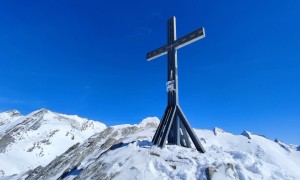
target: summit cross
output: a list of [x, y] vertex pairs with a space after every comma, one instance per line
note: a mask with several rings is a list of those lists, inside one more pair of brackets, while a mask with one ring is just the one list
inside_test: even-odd
[[196, 30], [176, 40], [176, 20], [174, 16], [168, 20], [168, 44], [161, 47], [148, 53], [147, 54], [146, 59], [149, 61], [165, 54], [168, 54], [168, 73], [167, 78], [168, 104], [160, 123], [158, 127], [152, 140], [152, 143], [162, 148], [164, 147], [166, 143], [191, 148], [191, 143], [189, 139], [189, 136], [198, 151], [204, 154], [205, 150], [199, 140], [188, 121], [181, 108], [178, 101], [178, 87], [177, 54], [177, 49], [187, 45], [200, 39], [205, 37], [205, 32], [203, 27]]

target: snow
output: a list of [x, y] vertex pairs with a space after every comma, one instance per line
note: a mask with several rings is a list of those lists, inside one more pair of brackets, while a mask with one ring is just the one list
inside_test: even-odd
[[8, 129], [9, 129], [17, 123], [18, 123], [17, 121], [21, 116], [22, 118], [22, 116], [19, 111], [15, 110], [10, 110], [12, 111], [8, 111], [1, 113], [0, 114], [0, 138], [5, 134]]
[[145, 127], [150, 124], [159, 124], [160, 121], [159, 120], [157, 117], [149, 117], [144, 119], [137, 125], [140, 127]]
[[[89, 173], [95, 168], [105, 174], [107, 178], [120, 179], [205, 179], [210, 172], [211, 179], [240, 179], [244, 180], [253, 179], [300, 179], [300, 156], [299, 145], [289, 145], [278, 140], [273, 141], [263, 136], [245, 130], [241, 135], [235, 135], [218, 128], [211, 130], [194, 130], [207, 152], [203, 154], [192, 148], [188, 148], [172, 145], [167, 145], [162, 149], [152, 145], [151, 140], [160, 121], [155, 117], [149, 117], [134, 125], [126, 124], [109, 127], [111, 131], [101, 139], [97, 133], [105, 130], [106, 126], [99, 122], [92, 121], [73, 115], [64, 115], [45, 110], [40, 110], [25, 116], [12, 117], [5, 113], [0, 113], [0, 122], [5, 121], [5, 125], [0, 126], [0, 134], [6, 134], [3, 130], [10, 132], [9, 128], [23, 126], [28, 128], [19, 129], [14, 135], [15, 141], [8, 147], [4, 153], [0, 153], [0, 178], [2, 169], [6, 177], [15, 173], [20, 175], [26, 171], [41, 165], [46, 167], [55, 157], [60, 155], [77, 142], [82, 143], [78, 147], [58, 158], [68, 158], [76, 160], [79, 153], [82, 160], [74, 168], [74, 161], [66, 162], [62, 169], [58, 169], [56, 174], [52, 174], [52, 178], [56, 179], [60, 177], [67, 179], [81, 178], [90, 180], [94, 176]], [[103, 145], [111, 138], [116, 139], [118, 143], [103, 149]], [[39, 121], [42, 125], [35, 130], [30, 129], [39, 117], [43, 117]], [[90, 146], [89, 142], [94, 143], [94, 149], [87, 150]], [[21, 125], [19, 121], [27, 123]], [[50, 168], [56, 168], [55, 164]], [[28, 121], [29, 117], [34, 119]], [[27, 151], [33, 147], [32, 151]], [[88, 152], [88, 154], [81, 153]]]
[[[153, 146], [145, 149], [140, 141], [132, 143], [110, 152], [103, 160], [107, 163], [111, 163], [114, 165], [106, 172], [112, 174], [120, 172], [116, 179], [150, 179], [200, 179], [205, 176], [205, 167], [218, 167], [218, 172], [212, 176], [216, 179], [232, 179], [236, 176], [239, 179], [300, 179], [300, 153], [294, 151], [290, 154], [283, 149], [276, 143], [262, 137], [256, 136], [252, 136], [251, 143], [246, 137], [233, 135], [229, 133], [219, 134], [215, 136], [212, 131], [208, 131], [196, 130], [198, 136], [203, 136], [208, 143], [204, 145], [206, 149], [207, 153], [201, 154], [195, 150], [176, 146], [169, 145], [164, 150]], [[226, 169], [226, 163], [230, 163], [235, 169]]]
[[[151, 145], [151, 139], [154, 130], [146, 129], [129, 137], [125, 142], [128, 143], [110, 151], [105, 157], [100, 160], [113, 165], [105, 172], [112, 175], [117, 174], [116, 179], [205, 179], [206, 175], [205, 168], [210, 167], [217, 169], [215, 174], [213, 175], [213, 179], [300, 179], [300, 152], [292, 149], [288, 152], [277, 143], [261, 136], [251, 133], [251, 139], [242, 135], [234, 135], [230, 133], [218, 130], [218, 135], [216, 136], [213, 131], [207, 130], [195, 130], [199, 138], [205, 139], [204, 147], [208, 153], [201, 154], [194, 149], [190, 149], [171, 145], [167, 145], [165, 149], [161, 149]], [[147, 138], [138, 139], [142, 135]]]
[[[207, 152], [202, 154], [194, 149], [185, 148], [173, 145], [167, 145], [166, 148], [162, 149], [152, 145], [151, 141], [155, 128], [149, 128], [146, 123], [157, 122], [156, 120], [152, 121], [148, 119], [135, 126], [139, 127], [142, 125], [147, 128], [126, 137], [122, 144], [110, 149], [105, 155], [99, 157], [96, 162], [91, 162], [97, 164], [109, 164], [102, 169], [108, 176], [114, 179], [207, 179], [207, 169], [211, 168], [213, 172], [212, 179], [293, 179], [300, 179], [300, 152], [292, 148], [288, 151], [279, 144], [264, 137], [250, 132], [247, 133], [252, 137], [250, 139], [243, 135], [234, 135], [216, 127], [213, 131], [209, 130], [194, 130], [200, 139], [204, 139], [203, 144]], [[134, 125], [113, 126], [114, 130], [119, 132], [128, 127], [134, 127]], [[83, 165], [79, 168], [84, 169], [89, 169], [91, 164]], [[216, 136], [214, 132], [218, 132]]]
[[215, 136], [208, 131], [198, 130], [196, 132], [198, 136], [204, 136], [207, 143], [204, 146], [208, 152], [217, 150], [227, 155], [222, 158], [222, 162], [233, 162], [239, 170], [241, 175], [254, 179], [293, 179], [293, 177], [300, 178], [300, 152], [293, 150], [288, 151], [280, 146], [279, 144], [264, 137], [260, 135], [256, 135], [253, 133], [247, 132], [247, 136], [235, 135], [228, 133], [218, 134], [218, 136]]
[[8, 116], [6, 112], [0, 114], [0, 119], [6, 119], [5, 124], [0, 127], [0, 143], [6, 131], [11, 132], [9, 135], [13, 137], [13, 141], [6, 147], [4, 152], [0, 153], [0, 169], [6, 176], [14, 174], [18, 174], [34, 168], [40, 165], [45, 166], [57, 156], [65, 152], [68, 148], [77, 143], [82, 142], [94, 134], [102, 131], [106, 126], [100, 122], [92, 121], [76, 116], [71, 116], [55, 113], [45, 109], [43, 109], [33, 112], [26, 116], [22, 116], [11, 118]]

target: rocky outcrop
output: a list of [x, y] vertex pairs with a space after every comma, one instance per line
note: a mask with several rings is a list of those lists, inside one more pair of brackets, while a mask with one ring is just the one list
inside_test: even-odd
[[225, 133], [225, 131], [223, 129], [215, 127], [213, 130], [215, 136], [216, 135], [217, 136], [219, 134]]
[[231, 163], [223, 163], [225, 164], [221, 164], [215, 167], [208, 167], [206, 170], [206, 175], [208, 180], [227, 180], [225, 179], [232, 180], [238, 180], [239, 178], [237, 173], [236, 170], [235, 166]]

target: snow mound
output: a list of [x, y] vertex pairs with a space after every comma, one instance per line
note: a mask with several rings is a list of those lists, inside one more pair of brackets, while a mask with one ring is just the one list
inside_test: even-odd
[[157, 117], [149, 117], [144, 119], [137, 125], [140, 127], [154, 127], [159, 125], [160, 121]]

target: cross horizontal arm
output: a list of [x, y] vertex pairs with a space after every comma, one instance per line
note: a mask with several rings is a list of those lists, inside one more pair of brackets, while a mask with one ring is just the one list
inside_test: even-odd
[[200, 39], [205, 37], [205, 31], [203, 27], [202, 27], [193, 32], [186, 35], [176, 40], [173, 44], [169, 45], [166, 45], [159, 48], [148, 53], [146, 57], [147, 61], [149, 61], [165, 54], [167, 54], [167, 53], [171, 47], [172, 46], [178, 49], [196, 41]]
[[178, 49], [182, 47], [194, 42], [200, 39], [205, 37], [205, 31], [203, 27], [199, 29], [197, 29], [197, 30], [182, 37], [178, 39], [174, 42], [174, 46], [177, 50]]
[[148, 53], [147, 53], [146, 57], [147, 61], [149, 61], [163, 55], [167, 53], [170, 47], [167, 45], [164, 46], [159, 48]]

